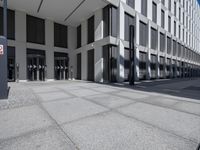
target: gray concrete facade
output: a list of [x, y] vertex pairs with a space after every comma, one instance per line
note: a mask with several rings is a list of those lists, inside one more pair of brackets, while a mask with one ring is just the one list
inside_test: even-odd
[[[75, 25], [68, 25], [68, 48], [54, 47], [54, 20], [48, 19], [46, 17], [39, 14], [32, 14], [29, 12], [24, 12], [20, 10], [15, 10], [15, 40], [8, 40], [8, 45], [15, 47], [16, 53], [16, 64], [19, 64], [19, 81], [27, 81], [27, 61], [26, 52], [27, 48], [45, 50], [46, 54], [46, 63], [47, 67], [46, 80], [50, 81], [54, 80], [54, 52], [64, 52], [69, 54], [69, 68], [71, 65], [74, 69], [73, 78], [76, 78], [77, 70], [77, 59], [76, 54], [81, 53], [81, 80], [87, 80], [87, 60], [88, 62], [87, 53], [88, 50], [94, 49], [94, 74], [96, 82], [104, 82], [103, 75], [103, 46], [108, 45], [115, 45], [117, 48], [117, 82], [123, 82], [125, 74], [124, 59], [125, 48], [129, 48], [129, 42], [125, 40], [125, 13], [135, 18], [135, 32], [136, 30], [135, 39], [136, 44], [135, 51], [135, 79], [140, 80], [140, 52], [146, 53], [146, 78], [147, 80], [152, 78], [151, 69], [151, 54], [156, 55], [156, 78], [167, 78], [167, 59], [170, 59], [169, 70], [170, 74], [169, 77], [178, 77], [181, 72], [181, 68], [179, 72], [176, 69], [178, 62], [190, 65], [190, 68], [194, 68], [198, 70], [198, 76], [200, 73], [200, 45], [199, 30], [200, 26], [199, 17], [200, 11], [196, 0], [184, 1], [171, 0], [171, 10], [169, 10], [168, 0], [163, 4], [158, 0], [147, 0], [147, 16], [142, 15], [141, 10], [141, 1], [135, 2], [135, 7], [133, 8], [128, 5], [126, 0], [106, 0], [107, 3], [97, 10], [88, 14], [85, 18], [88, 18], [94, 15], [94, 42], [87, 44], [87, 19], [81, 21]], [[28, 14], [45, 19], [45, 45], [30, 43], [27, 42], [26, 23], [26, 14]], [[117, 37], [110, 36], [104, 37], [103, 7], [107, 5], [108, 3], [116, 7], [117, 11]], [[148, 31], [148, 42], [147, 46], [142, 46], [140, 43], [140, 23], [141, 21], [147, 25]], [[151, 49], [151, 41], [152, 37], [151, 32], [151, 28], [156, 29], [158, 38], [157, 45], [157, 49]], [[77, 37], [76, 27], [81, 24], [81, 47], [76, 49]], [[183, 47], [179, 56], [177, 51], [173, 56], [173, 40], [181, 44]], [[152, 21], [152, 2], [157, 3], [157, 23]], [[160, 51], [160, 33], [163, 33], [165, 37], [165, 46], [164, 51]], [[160, 11], [164, 10], [165, 14], [164, 23], [165, 21], [164, 28], [161, 26], [161, 20]], [[167, 37], [169, 37], [171, 41], [171, 49], [169, 54], [167, 51]], [[164, 57], [163, 71], [161, 76], [160, 65], [160, 57]], [[171, 16], [171, 31], [168, 31], [168, 16]], [[177, 2], [176, 15], [174, 15], [174, 2]], [[172, 73], [173, 59], [175, 64], [174, 76]], [[174, 33], [174, 21], [176, 21], [176, 35], [172, 34]], [[181, 18], [178, 17], [179, 11], [178, 11], [180, 7]], [[187, 70], [187, 67], [182, 66], [183, 70]], [[182, 77], [186, 77], [185, 76], [182, 70]], [[191, 73], [192, 69], [187, 72]], [[195, 75], [197, 76], [197, 70]], [[179, 35], [179, 30], [180, 32], [180, 38]], [[181, 28], [179, 29], [179, 24]]]

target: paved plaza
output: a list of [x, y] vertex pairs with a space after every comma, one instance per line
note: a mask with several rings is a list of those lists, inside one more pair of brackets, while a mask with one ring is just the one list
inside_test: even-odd
[[10, 88], [9, 99], [0, 101], [0, 149], [3, 150], [93, 150], [196, 150], [197, 146], [200, 141], [200, 79], [175, 79], [173, 80], [161, 80], [137, 83], [135, 87], [131, 87], [126, 84], [102, 84], [79, 81], [32, 82], [22, 83], [9, 83]]

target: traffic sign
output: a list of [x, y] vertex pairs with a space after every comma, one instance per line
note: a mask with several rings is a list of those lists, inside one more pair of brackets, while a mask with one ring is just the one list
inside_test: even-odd
[[3, 45], [0, 45], [0, 55], [3, 55], [4, 53]]

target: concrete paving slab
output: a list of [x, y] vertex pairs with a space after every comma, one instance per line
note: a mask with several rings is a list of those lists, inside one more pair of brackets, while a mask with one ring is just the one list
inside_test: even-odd
[[61, 99], [66, 99], [72, 97], [71, 95], [61, 92], [51, 92], [47, 93], [42, 93], [38, 94], [41, 99], [43, 102], [48, 101], [56, 100]]
[[180, 110], [186, 112], [193, 113], [199, 115], [200, 115], [200, 104], [196, 103], [184, 102], [179, 102], [181, 103], [177, 103], [173, 108], [178, 109], [176, 110]]
[[124, 91], [116, 93], [117, 96], [120, 96], [129, 98], [134, 100], [139, 99], [141, 99], [149, 97], [149, 95], [141, 94], [134, 92], [135, 91], [129, 92]]
[[82, 97], [94, 95], [101, 94], [98, 92], [96, 92], [92, 90], [86, 89], [80, 89], [82, 90], [78, 89], [80, 90], [72, 90], [67, 92], [71, 94], [72, 94], [78, 97]]
[[42, 110], [37, 106], [27, 106], [29, 107], [24, 107], [8, 110], [4, 110], [0, 111], [0, 140], [9, 138], [32, 131], [37, 129], [46, 127], [52, 125], [52, 121], [50, 119], [43, 110]]
[[35, 86], [37, 87], [32, 87], [32, 90], [36, 93], [42, 93], [55, 92], [59, 91], [59, 90], [53, 87], [49, 87], [39, 86]]
[[11, 139], [11, 140], [4, 141], [0, 141], [0, 149], [3, 150], [75, 150], [75, 148], [74, 146], [69, 139], [67, 139], [65, 135], [59, 130], [51, 127], [52, 128], [50, 128], [35, 132], [34, 133], [19, 137]]
[[116, 89], [111, 88], [113, 87], [97, 87], [93, 89], [96, 90], [94, 91], [105, 93], [109, 93], [119, 91]]
[[119, 114], [114, 113], [110, 112], [95, 116], [65, 125], [63, 127], [64, 130], [76, 144], [80, 150], [86, 150], [180, 150], [182, 149], [187, 150], [191, 150], [196, 148], [196, 143], [190, 142], [186, 140], [162, 131], [130, 118], [125, 117]]
[[68, 122], [82, 118], [92, 115], [102, 112], [106, 111], [107, 109], [91, 102], [84, 100], [80, 98], [74, 98], [72, 99], [65, 100], [59, 101], [55, 101], [47, 103], [43, 103], [44, 108], [45, 108], [52, 117], [56, 120], [58, 124], [60, 124]]
[[148, 98], [141, 100], [144, 102], [160, 106], [165, 106], [169, 107], [174, 105], [179, 101], [177, 101], [173, 99], [166, 98], [161, 96], [157, 96], [155, 97]]
[[134, 102], [134, 101], [129, 99], [117, 97], [118, 96], [114, 96], [106, 94], [99, 94], [101, 95], [89, 96], [86, 98], [88, 99], [95, 102], [99, 104], [110, 108], [114, 108], [119, 107], [123, 105], [129, 104]]
[[129, 106], [122, 108], [118, 109], [120, 112], [126, 115], [131, 116], [138, 119], [158, 127], [164, 130], [166, 130], [170, 132], [185, 138], [198, 142], [200, 141], [200, 117], [193, 115], [181, 112], [176, 111], [174, 110], [161, 107], [142, 103], [136, 103]]

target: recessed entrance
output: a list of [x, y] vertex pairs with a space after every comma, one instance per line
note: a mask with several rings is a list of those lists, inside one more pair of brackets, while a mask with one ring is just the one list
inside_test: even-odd
[[45, 57], [45, 51], [41, 50], [36, 50], [28, 49], [27, 52], [27, 79], [30, 81], [45, 81], [45, 72], [46, 68]]
[[54, 55], [54, 74], [55, 80], [64, 80], [68, 79], [69, 75], [69, 71], [68, 62], [69, 58], [68, 60], [68, 55], [67, 53], [63, 53], [55, 52]]

